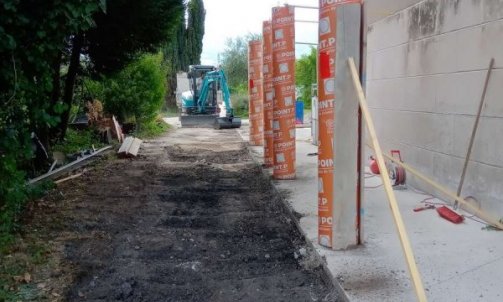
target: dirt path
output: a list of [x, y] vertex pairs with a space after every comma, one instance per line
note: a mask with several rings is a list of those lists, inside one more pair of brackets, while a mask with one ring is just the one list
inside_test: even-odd
[[57, 240], [64, 246], [62, 263], [70, 261], [74, 278], [66, 294], [67, 301], [335, 301], [335, 295], [322, 280], [320, 270], [303, 246], [304, 241], [293, 225], [282, 212], [278, 198], [256, 164], [252, 160], [235, 130], [221, 131], [194, 129], [179, 129], [160, 139], [145, 142], [141, 151], [143, 157], [133, 160], [115, 160], [79, 181], [67, 183], [62, 189], [65, 199], [72, 201], [60, 214], [65, 220], [58, 232], [68, 235]]

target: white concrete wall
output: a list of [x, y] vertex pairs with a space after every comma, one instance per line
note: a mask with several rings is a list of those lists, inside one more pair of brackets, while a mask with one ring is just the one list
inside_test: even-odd
[[365, 20], [367, 24], [371, 24], [377, 21], [385, 18], [396, 13], [397, 12], [417, 3], [423, 0], [364, 0], [364, 10]]
[[[482, 202], [482, 206], [496, 215], [503, 216], [503, 0], [425, 0], [404, 8], [389, 16], [368, 24], [367, 31], [366, 92], [378, 132], [385, 150], [400, 149], [405, 161], [455, 191], [458, 185], [490, 58], [495, 57], [495, 66], [488, 88], [487, 96], [462, 195], [472, 195]], [[410, 176], [409, 184], [431, 192], [427, 187]]]

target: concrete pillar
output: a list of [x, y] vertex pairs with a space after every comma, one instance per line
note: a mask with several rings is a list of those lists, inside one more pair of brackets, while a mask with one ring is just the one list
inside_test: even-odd
[[249, 41], [248, 50], [248, 74], [249, 84], [248, 88], [249, 94], [249, 127], [250, 131], [249, 135], [250, 139], [250, 145], [259, 146], [263, 144], [263, 96], [262, 73], [262, 40], [254, 40]]
[[335, 168], [333, 182], [334, 193], [333, 202], [333, 233], [332, 240], [334, 249], [345, 249], [360, 243], [361, 239], [362, 226], [361, 219], [362, 207], [361, 203], [363, 190], [360, 185], [362, 177], [360, 166], [361, 158], [360, 148], [361, 126], [358, 101], [347, 62], [348, 57], [353, 57], [359, 68], [361, 45], [360, 41], [361, 35], [361, 3], [339, 5], [337, 9], [336, 54], [335, 66], [336, 64], [335, 91], [334, 122], [333, 126], [334, 140], [334, 151], [333, 155]]
[[[333, 247], [333, 229], [334, 219], [333, 215], [334, 207], [334, 173], [335, 169], [334, 162], [334, 102], [336, 102], [335, 84], [336, 72], [336, 48], [343, 46], [336, 43], [338, 27], [337, 14], [338, 7], [342, 5], [340, 1], [333, 1], [319, 0], [319, 33], [318, 56], [318, 123], [319, 127], [318, 154], [318, 213], [319, 217], [318, 230], [318, 240], [320, 245], [328, 247]], [[349, 0], [343, 2], [346, 3], [360, 3], [360, 0]]]
[[264, 145], [264, 166], [268, 168], [272, 168], [274, 164], [273, 157], [274, 159], [273, 136], [273, 98], [274, 94], [273, 77], [272, 46], [272, 26], [271, 21], [263, 21], [263, 42], [262, 46], [263, 52], [263, 65], [262, 69], [263, 73], [263, 120], [264, 130], [263, 135]]
[[272, 31], [273, 39], [272, 43], [273, 57], [273, 83], [274, 85], [273, 126], [274, 162], [273, 175], [273, 179], [294, 179], [296, 175], [295, 170], [295, 96], [295, 23], [294, 7], [288, 6], [282, 7], [274, 7], [272, 10]]
[[318, 154], [318, 241], [320, 245], [327, 247], [332, 247], [332, 234], [333, 180], [333, 104], [335, 96], [334, 94], [335, 60], [336, 6], [336, 2], [319, 0], [319, 32], [318, 55]]

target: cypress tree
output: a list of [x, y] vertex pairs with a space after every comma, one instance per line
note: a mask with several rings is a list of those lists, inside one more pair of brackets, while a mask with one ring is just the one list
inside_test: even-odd
[[205, 28], [204, 24], [205, 22], [205, 16], [206, 12], [204, 7], [203, 0], [191, 0], [188, 4], [188, 13], [187, 36], [187, 53], [188, 63], [191, 65], [200, 64], [200, 57], [202, 52], [203, 46], [203, 40]]

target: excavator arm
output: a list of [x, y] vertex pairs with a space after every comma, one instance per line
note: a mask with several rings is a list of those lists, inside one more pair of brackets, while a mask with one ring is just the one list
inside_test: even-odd
[[228, 87], [226, 78], [225, 74], [222, 70], [218, 70], [209, 72], [205, 75], [202, 86], [197, 103], [199, 112], [204, 113], [207, 105], [207, 100], [211, 85], [219, 85], [222, 92], [223, 100], [226, 110], [226, 117], [233, 117], [233, 111], [230, 99], [230, 92]]

